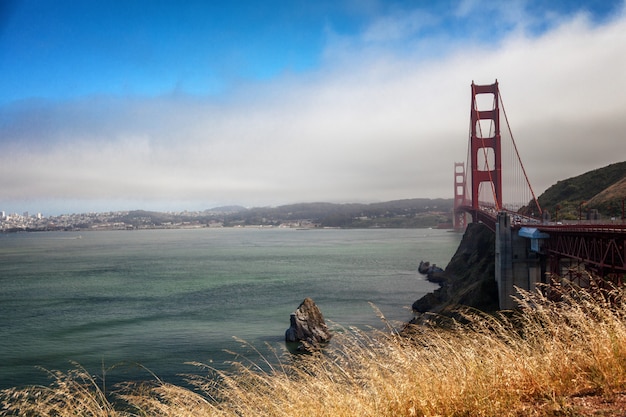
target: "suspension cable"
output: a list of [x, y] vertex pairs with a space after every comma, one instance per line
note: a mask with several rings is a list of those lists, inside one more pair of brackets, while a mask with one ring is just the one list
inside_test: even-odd
[[526, 171], [518, 151], [509, 123], [507, 114], [504, 105], [504, 104], [498, 88], [498, 95], [500, 102], [502, 106], [503, 112], [509, 133], [510, 134], [514, 149], [521, 167], [526, 183], [529, 188], [532, 195], [534, 201], [539, 211], [540, 218], [543, 213], [537, 198], [536, 197], [533, 189], [528, 178]]

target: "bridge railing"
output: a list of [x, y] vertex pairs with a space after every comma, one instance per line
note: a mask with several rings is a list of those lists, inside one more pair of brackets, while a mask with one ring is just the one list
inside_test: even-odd
[[590, 220], [586, 219], [568, 220], [563, 220], [549, 221], [545, 222], [546, 224], [565, 225], [617, 225], [626, 224], [626, 219], [614, 218], [607, 219], [598, 219]]
[[576, 233], [576, 232], [588, 234], [590, 233], [619, 234], [626, 234], [626, 221], [621, 219], [617, 220], [574, 220], [546, 222], [543, 223], [538, 227], [546, 231]]
[[493, 203], [485, 202], [480, 202], [477, 210], [471, 203], [467, 201], [455, 209], [471, 214], [475, 221], [482, 222], [495, 232], [495, 223], [499, 212], [507, 212], [511, 220], [511, 226], [514, 228], [529, 227], [536, 227], [542, 229], [556, 231], [566, 231], [573, 232], [577, 230], [587, 233], [592, 232], [626, 233], [626, 219], [619, 218], [599, 219], [589, 220], [585, 219], [571, 220], [546, 220], [528, 216], [506, 208], [498, 210]]
[[[540, 219], [530, 216], [518, 213], [517, 211], [519, 207], [513, 207], [512, 209], [507, 207], [498, 210], [493, 203], [487, 202], [479, 202], [479, 206], [478, 213], [471, 214], [473, 215], [482, 219], [488, 218], [495, 224], [498, 213], [503, 211], [509, 213], [511, 220], [512, 226], [533, 225], [537, 225], [541, 223]], [[468, 204], [459, 208], [469, 213], [473, 213], [477, 210], [471, 206], [471, 203]]]
[[[479, 210], [485, 215], [491, 217], [495, 220], [498, 213], [503, 211], [509, 213], [513, 227], [526, 225], [533, 226], [540, 226], [538, 225], [553, 227], [563, 226], [569, 228], [576, 226], [582, 226], [586, 229], [600, 228], [605, 229], [609, 229], [613, 228], [622, 229], [626, 224], [626, 218], [615, 217], [598, 219], [552, 220], [546, 220], [535, 217], [522, 214], [517, 211], [519, 207], [515, 205], [508, 206], [506, 203], [504, 208], [497, 210], [494, 204], [490, 202], [485, 202], [481, 201], [479, 204]], [[470, 208], [472, 202], [467, 202], [467, 208]], [[465, 211], [471, 212], [470, 209]]]
[[570, 231], [583, 230], [588, 233], [591, 232], [613, 232], [614, 230], [620, 233], [626, 233], [626, 219], [617, 218], [589, 220], [585, 219], [573, 220], [548, 220], [540, 219], [522, 214], [514, 210], [506, 209], [497, 210], [494, 204], [480, 202], [478, 210], [470, 204], [466, 204], [458, 207], [455, 209], [471, 214], [474, 220], [485, 224], [491, 229], [495, 231], [495, 223], [499, 212], [507, 212], [511, 220], [511, 224], [512, 228], [531, 227], [556, 231]]

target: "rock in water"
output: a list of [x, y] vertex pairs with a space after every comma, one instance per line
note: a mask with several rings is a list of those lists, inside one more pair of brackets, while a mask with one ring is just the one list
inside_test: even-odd
[[312, 299], [307, 297], [294, 312], [290, 315], [290, 325], [285, 334], [286, 342], [294, 342], [301, 343], [297, 350], [314, 350], [319, 348], [321, 344], [326, 343], [330, 340], [332, 336], [326, 324], [321, 312]]

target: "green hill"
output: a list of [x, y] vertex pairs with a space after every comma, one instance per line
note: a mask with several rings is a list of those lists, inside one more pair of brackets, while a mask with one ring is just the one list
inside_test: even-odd
[[558, 182], [547, 189], [538, 199], [543, 210], [549, 212], [553, 220], [558, 216], [558, 220], [576, 220], [581, 216], [586, 219], [588, 213], [593, 214], [595, 210], [601, 219], [622, 218], [622, 205], [626, 195], [626, 162], [619, 162], [567, 179]]

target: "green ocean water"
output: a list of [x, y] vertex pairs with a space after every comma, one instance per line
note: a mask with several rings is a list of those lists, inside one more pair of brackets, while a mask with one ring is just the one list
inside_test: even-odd
[[416, 272], [421, 259], [445, 266], [458, 246], [461, 235], [440, 230], [420, 229], [317, 230], [225, 228], [215, 229], [28, 233], [0, 234], [0, 388], [50, 383], [44, 370], [69, 370], [77, 363], [97, 375], [106, 374], [110, 382], [154, 378], [146, 369], [166, 381], [177, 383], [182, 373], [194, 373], [198, 369], [184, 363], [194, 361], [208, 363], [218, 368], [227, 368], [227, 361], [238, 360], [227, 349], [251, 360], [258, 360], [258, 354], [235, 339], [242, 339], [263, 353], [272, 349], [284, 351], [284, 333], [289, 325], [289, 315], [305, 297], [313, 298], [332, 327], [382, 328], [383, 324], [371, 307], [371, 302], [393, 323], [400, 325], [411, 318], [410, 305], [418, 298], [437, 287]]

